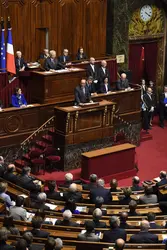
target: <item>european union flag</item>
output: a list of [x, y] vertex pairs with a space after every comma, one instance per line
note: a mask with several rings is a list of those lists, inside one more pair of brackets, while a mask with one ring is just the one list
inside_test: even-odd
[[0, 71], [2, 72], [6, 72], [6, 55], [5, 40], [5, 33], [4, 35], [5, 31], [4, 26], [4, 22], [2, 19], [1, 24], [1, 34], [0, 49]]

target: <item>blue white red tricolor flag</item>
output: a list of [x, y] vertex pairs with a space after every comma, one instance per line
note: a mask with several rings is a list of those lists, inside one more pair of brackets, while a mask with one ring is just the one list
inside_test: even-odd
[[14, 56], [14, 52], [12, 38], [12, 31], [9, 19], [8, 22], [8, 30], [7, 45], [7, 70], [9, 73], [16, 74], [15, 60]]
[[0, 48], [0, 72], [6, 72], [6, 55], [5, 40], [5, 33], [4, 35], [5, 31], [4, 26], [4, 22], [5, 21], [1, 20], [1, 33]]

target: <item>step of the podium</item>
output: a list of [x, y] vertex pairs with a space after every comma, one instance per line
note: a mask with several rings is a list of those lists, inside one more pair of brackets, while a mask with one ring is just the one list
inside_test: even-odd
[[47, 147], [50, 146], [50, 143], [45, 142], [41, 141], [36, 141], [35, 144], [37, 147], [43, 150]]
[[21, 159], [17, 159], [16, 161], [15, 159], [15, 166], [22, 169], [23, 167], [27, 166], [27, 162]]
[[53, 138], [53, 136], [48, 134], [49, 135], [44, 135], [42, 136], [42, 140], [47, 143], [52, 144]]
[[23, 155], [22, 154], [22, 159], [25, 161], [29, 162], [30, 160], [29, 154], [28, 153]]
[[152, 140], [153, 138], [151, 134], [149, 133], [144, 132], [146, 131], [141, 131], [140, 136], [140, 142], [149, 141], [147, 140]]

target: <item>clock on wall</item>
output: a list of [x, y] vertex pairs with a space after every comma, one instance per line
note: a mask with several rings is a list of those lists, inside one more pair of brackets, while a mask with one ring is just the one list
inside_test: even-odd
[[153, 13], [152, 7], [149, 5], [145, 5], [141, 8], [140, 13], [140, 18], [145, 22], [149, 21], [152, 17]]

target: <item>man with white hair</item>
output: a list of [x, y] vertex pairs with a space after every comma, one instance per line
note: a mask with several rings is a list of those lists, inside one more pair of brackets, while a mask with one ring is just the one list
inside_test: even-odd
[[77, 225], [77, 227], [80, 226], [78, 223], [71, 221], [72, 215], [71, 211], [69, 210], [65, 210], [63, 213], [63, 220], [57, 220], [55, 224], [55, 225], [68, 226], [76, 227]]
[[45, 204], [47, 196], [46, 195], [44, 192], [40, 192], [37, 196], [37, 202], [33, 202], [31, 203], [31, 207], [37, 208], [38, 209], [43, 212], [45, 210], [50, 210], [50, 207], [46, 205]]
[[6, 180], [16, 184], [18, 180], [17, 175], [13, 173], [16, 171], [15, 166], [15, 165], [11, 163], [11, 165], [10, 163], [7, 167], [6, 173], [5, 171], [3, 178]]
[[138, 184], [140, 184], [140, 180], [138, 176], [134, 176], [132, 179], [132, 185], [131, 190], [134, 191], [140, 191], [145, 189]]
[[17, 75], [18, 73], [18, 72], [26, 70], [24, 69], [27, 68], [27, 64], [24, 60], [22, 56], [22, 52], [21, 51], [17, 51], [16, 54], [15, 62], [16, 70]]
[[99, 83], [98, 81], [99, 89], [98, 89], [100, 92], [100, 87], [103, 82], [105, 78], [108, 78], [109, 85], [110, 83], [110, 74], [108, 69], [107, 68], [107, 62], [104, 60], [102, 60], [101, 63], [101, 67], [100, 67], [98, 72], [99, 78]]
[[66, 173], [64, 177], [65, 181], [64, 183], [59, 185], [59, 187], [69, 188], [69, 187], [73, 182], [73, 175], [70, 173]]
[[102, 212], [101, 209], [97, 208], [96, 208], [93, 213], [93, 221], [95, 225], [95, 228], [106, 228], [107, 227], [105, 222], [101, 222], [100, 220], [102, 216]]
[[109, 242], [114, 243], [116, 240], [121, 238], [121, 240], [122, 238], [125, 242], [126, 240], [127, 235], [125, 230], [121, 228], [119, 228], [120, 224], [120, 221], [118, 217], [116, 216], [111, 216], [110, 220], [109, 218], [110, 230], [105, 231], [103, 235], [103, 240], [101, 241], [105, 242]]
[[96, 64], [95, 63], [95, 59], [94, 57], [90, 57], [89, 63], [87, 67], [87, 77], [92, 77], [93, 79], [93, 83], [94, 81], [95, 85], [97, 85], [98, 79], [98, 68]]
[[63, 51], [63, 55], [59, 56], [58, 60], [59, 60], [60, 63], [68, 63], [70, 60], [70, 58], [68, 54], [69, 53], [68, 49], [64, 49]]
[[77, 184], [73, 183], [69, 186], [67, 193], [66, 191], [63, 195], [63, 196], [66, 202], [67, 201], [70, 199], [74, 200], [76, 203], [82, 202], [82, 193], [77, 190]]
[[109, 189], [105, 189], [105, 187], [104, 189], [105, 183], [103, 179], [98, 179], [97, 184], [97, 188], [91, 189], [90, 192], [90, 199], [91, 203], [95, 203], [96, 201], [96, 197], [100, 196], [101, 197], [104, 199], [104, 203], [106, 204], [110, 204], [112, 201], [112, 196]]
[[153, 243], [151, 244], [155, 243], [158, 243], [158, 236], [154, 234], [148, 232], [150, 227], [149, 222], [147, 220], [143, 220], [142, 222], [141, 220], [140, 232], [136, 234], [131, 236], [129, 242], [132, 243]]
[[122, 77], [118, 80], [117, 85], [117, 90], [125, 90], [130, 88], [129, 85], [129, 83], [127, 77], [125, 73], [122, 73], [121, 76]]
[[166, 176], [167, 178], [166, 171], [160, 171], [160, 175], [159, 176], [161, 180], [162, 181], [157, 182], [156, 186], [157, 185], [159, 187], [163, 185], [166, 185], [167, 184], [167, 180]]
[[63, 69], [66, 67], [60, 63], [56, 57], [56, 52], [55, 50], [51, 50], [49, 54], [51, 55], [49, 57], [45, 59], [44, 66], [44, 67], [46, 71], [54, 72], [59, 69]]

